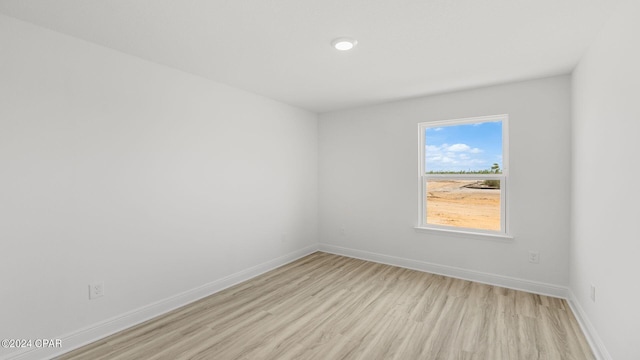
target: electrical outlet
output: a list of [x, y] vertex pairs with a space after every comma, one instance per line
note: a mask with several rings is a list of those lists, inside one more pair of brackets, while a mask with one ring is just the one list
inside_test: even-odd
[[89, 284], [89, 299], [95, 299], [104, 296], [104, 283], [102, 282], [95, 282]]
[[539, 252], [537, 251], [529, 251], [528, 253], [529, 257], [528, 258], [530, 263], [538, 264], [539, 262]]
[[595, 285], [591, 284], [590, 287], [590, 297], [593, 302], [597, 301], [596, 300], [596, 290]]

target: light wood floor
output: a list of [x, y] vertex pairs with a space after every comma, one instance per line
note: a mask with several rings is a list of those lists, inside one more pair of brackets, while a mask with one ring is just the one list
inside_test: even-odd
[[564, 300], [349, 258], [318, 252], [292, 263], [162, 316], [64, 355], [60, 359], [368, 359], [489, 359], [594, 359], [576, 321]]

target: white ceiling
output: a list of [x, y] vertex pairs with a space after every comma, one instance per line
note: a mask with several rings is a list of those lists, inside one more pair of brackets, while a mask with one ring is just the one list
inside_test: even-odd
[[[221, 82], [316, 112], [323, 112], [410, 97], [570, 72], [595, 36], [618, 0], [54, 0], [0, 0], [0, 12], [30, 22], [155, 62]], [[355, 37], [360, 43], [352, 52], [338, 52], [330, 46], [331, 40], [341, 36]]]

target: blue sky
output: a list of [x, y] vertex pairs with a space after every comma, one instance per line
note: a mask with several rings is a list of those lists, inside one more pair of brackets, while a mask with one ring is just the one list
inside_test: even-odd
[[502, 170], [502, 121], [480, 123], [427, 128], [425, 135], [425, 171], [442, 171], [481, 170], [490, 169], [493, 163], [498, 163]]

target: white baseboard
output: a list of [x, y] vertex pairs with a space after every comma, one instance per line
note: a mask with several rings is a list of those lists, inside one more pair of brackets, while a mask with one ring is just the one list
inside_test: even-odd
[[569, 296], [567, 300], [571, 309], [573, 312], [597, 360], [612, 360], [611, 356], [607, 350], [602, 340], [595, 329], [595, 328], [588, 318], [584, 310], [581, 306], [573, 292], [569, 288]]
[[326, 244], [319, 244], [319, 250], [325, 252], [391, 265], [436, 274], [492, 285], [544, 295], [562, 298], [566, 299], [568, 294], [567, 288], [562, 286], [516, 278], [470, 270], [462, 268], [437, 264], [365, 251]]
[[580, 305], [572, 291], [568, 288], [556, 285], [515, 278], [438, 264], [386, 255], [360, 250], [325, 244], [319, 244], [319, 251], [386, 264], [431, 273], [467, 280], [545, 295], [557, 297], [567, 300], [571, 310], [576, 318], [597, 360], [612, 360], [601, 339]]
[[98, 340], [188, 304], [274, 269], [317, 251], [318, 245], [312, 245], [277, 258], [252, 267], [196, 288], [171, 297], [145, 306], [99, 323], [59, 337], [62, 341], [64, 348], [50, 349], [36, 348], [17, 353], [9, 354], [6, 360], [35, 360], [50, 359]]
[[416, 270], [498, 286], [566, 299], [595, 355], [597, 360], [608, 360], [612, 359], [590, 321], [571, 290], [561, 286], [510, 277], [404, 258], [326, 244], [310, 246], [285, 255], [174, 296], [148, 305], [102, 322], [59, 337], [64, 345], [64, 349], [30, 349], [22, 352], [10, 354], [2, 360], [35, 360], [50, 359], [61, 354], [83, 346], [193, 302], [286, 264], [319, 250], [324, 252]]

